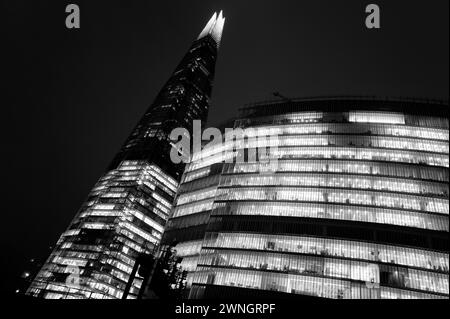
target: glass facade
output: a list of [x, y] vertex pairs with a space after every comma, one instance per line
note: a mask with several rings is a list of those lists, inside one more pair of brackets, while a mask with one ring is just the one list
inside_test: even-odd
[[216, 61], [224, 23], [224, 19], [221, 14], [213, 16], [133, 131], [105, 173], [91, 191], [86, 201], [66, 231], [62, 234], [50, 256], [28, 289], [26, 294], [37, 297], [56, 299], [90, 298], [101, 299], [117, 299], [123, 297], [129, 281], [132, 283], [127, 298], [136, 298], [142, 286], [143, 278], [138, 275], [131, 279], [132, 270], [140, 256], [153, 253], [155, 246], [159, 245], [174, 200], [184, 164], [174, 164], [170, 159], [170, 151], [173, 145], [169, 135], [174, 128], [182, 127], [192, 131], [193, 120], [206, 121], [210, 101]]
[[[449, 265], [448, 244], [449, 218], [449, 125], [444, 106], [426, 102], [317, 99], [313, 101], [286, 102], [282, 105], [258, 105], [243, 109], [241, 117], [235, 121], [235, 128], [251, 129], [255, 137], [277, 135], [276, 147], [268, 156], [277, 160], [276, 170], [267, 170], [267, 163], [255, 161], [231, 161], [240, 150], [246, 152], [271, 143], [261, 143], [249, 138], [242, 143], [224, 144], [193, 156], [193, 161], [186, 167], [163, 239], [164, 243], [177, 240], [177, 250], [185, 259], [185, 268], [188, 272], [189, 298], [208, 298], [208, 288], [223, 286], [337, 299], [418, 298], [449, 298]], [[409, 103], [422, 109], [435, 109], [435, 113], [407, 112]]]
[[[53, 299], [68, 298], [121, 298], [136, 259], [140, 253], [151, 253], [162, 237], [164, 226], [170, 212], [178, 184], [176, 180], [162, 172], [159, 168], [144, 161], [124, 161], [117, 169], [110, 171], [95, 185], [86, 202], [67, 230], [62, 234], [49, 258], [28, 290], [30, 295]], [[142, 278], [138, 278], [131, 289], [131, 297], [136, 296], [142, 283]], [[70, 282], [70, 275], [76, 274], [75, 282]]]

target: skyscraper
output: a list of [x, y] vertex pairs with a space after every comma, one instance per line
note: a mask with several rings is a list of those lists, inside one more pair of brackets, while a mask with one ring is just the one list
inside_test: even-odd
[[[314, 98], [258, 103], [245, 108], [234, 124], [234, 128], [251, 129], [255, 137], [271, 135], [277, 136], [277, 147], [268, 155], [278, 160], [274, 167], [267, 169], [267, 163], [253, 160], [227, 162], [227, 150], [232, 151], [236, 144], [225, 144], [193, 156], [193, 161], [187, 166], [181, 182], [172, 214], [163, 237], [163, 242], [177, 241], [176, 251], [183, 259], [182, 266], [189, 271], [188, 280], [191, 298], [238, 296], [318, 297], [339, 299], [418, 298], [449, 298], [449, 184], [449, 135], [448, 104], [427, 101], [345, 97], [329, 98]], [[249, 138], [239, 149], [247, 152], [262, 145]]]
[[[160, 241], [172, 204], [184, 165], [172, 163], [170, 159], [171, 142], [169, 137], [172, 130], [179, 127], [185, 128], [191, 131], [193, 120], [206, 121], [211, 95], [218, 50], [220, 45], [225, 19], [221, 13], [214, 14], [191, 47], [129, 137], [105, 173], [91, 191], [87, 199], [66, 231], [62, 234], [53, 251], [27, 291], [28, 295], [47, 298], [121, 298], [135, 261], [139, 254], [151, 252]], [[130, 290], [129, 299], [136, 296], [142, 283], [142, 278], [136, 278]]]

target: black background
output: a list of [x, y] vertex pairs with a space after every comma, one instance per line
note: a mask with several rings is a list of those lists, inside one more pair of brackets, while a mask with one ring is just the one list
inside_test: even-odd
[[[243, 104], [272, 98], [272, 92], [277, 91], [289, 97], [328, 95], [371, 95], [396, 97], [402, 96], [448, 100], [449, 74], [449, 0], [417, 1], [358, 1], [354, 0], [304, 1], [207, 0], [153, 1], [124, 0], [94, 1], [44, 1], [2, 0], [0, 10], [1, 71], [2, 136], [5, 143], [2, 149], [2, 237], [1, 241], [2, 293], [14, 292], [16, 278], [30, 258], [45, 257], [61, 232], [66, 228], [89, 191], [184, 54], [214, 12], [223, 9], [227, 18], [218, 62], [209, 122], [211, 126], [233, 115]], [[381, 7], [381, 30], [365, 29], [365, 6], [373, 2]], [[67, 3], [77, 3], [81, 10], [81, 29], [66, 29], [65, 24]]]

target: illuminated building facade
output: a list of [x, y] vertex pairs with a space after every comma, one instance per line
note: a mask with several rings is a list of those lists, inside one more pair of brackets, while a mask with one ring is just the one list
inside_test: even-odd
[[[203, 298], [271, 295], [344, 299], [413, 298], [449, 298], [449, 292], [449, 169], [449, 132], [448, 105], [438, 102], [407, 100], [390, 100], [350, 98], [317, 98], [261, 103], [244, 108], [234, 127], [254, 130], [256, 136], [277, 135], [277, 149], [268, 155], [277, 159], [276, 169], [267, 170], [264, 163], [256, 161], [233, 162], [227, 161], [227, 144], [204, 151], [203, 156], [195, 153], [183, 176], [173, 210], [163, 237], [163, 242], [178, 242], [176, 248], [179, 255], [184, 257], [182, 265], [188, 271], [189, 298]], [[241, 148], [248, 151], [256, 147], [256, 143], [248, 138]]]
[[[67, 230], [62, 234], [50, 256], [28, 289], [27, 295], [45, 298], [95, 298], [100, 299], [121, 298], [125, 289], [136, 260], [140, 255], [153, 252], [155, 247], [159, 243], [172, 206], [184, 165], [172, 163], [170, 159], [171, 142], [169, 137], [172, 129], [180, 127], [192, 130], [193, 120], [206, 121], [211, 95], [217, 55], [225, 20], [221, 12], [214, 15], [191, 47], [114, 159], [107, 171], [93, 188], [85, 202]], [[128, 298], [136, 298], [143, 280], [138, 276], [133, 280]]]

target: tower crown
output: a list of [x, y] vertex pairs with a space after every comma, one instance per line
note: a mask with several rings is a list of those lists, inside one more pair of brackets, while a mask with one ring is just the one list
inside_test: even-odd
[[223, 16], [223, 12], [221, 11], [220, 10], [218, 17], [216, 12], [215, 12], [202, 31], [197, 39], [200, 39], [208, 35], [212, 35], [211, 36], [217, 44], [217, 47], [221, 46], [220, 45], [225, 19]]

